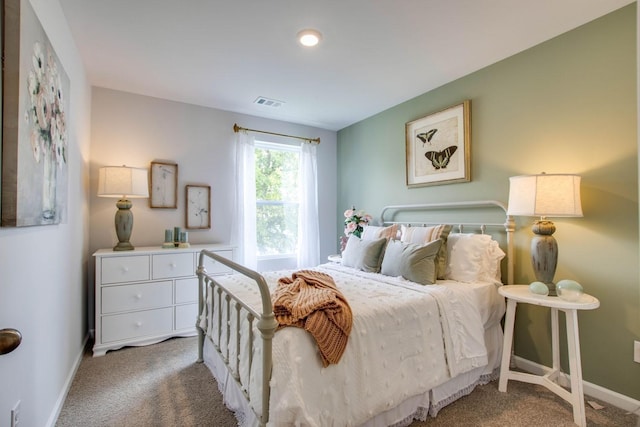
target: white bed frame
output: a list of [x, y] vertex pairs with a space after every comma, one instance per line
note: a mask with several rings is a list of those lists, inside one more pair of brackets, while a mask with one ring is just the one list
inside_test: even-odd
[[[255, 413], [256, 418], [261, 426], [266, 425], [269, 420], [270, 383], [272, 367], [272, 340], [278, 325], [274, 317], [272, 302], [267, 283], [262, 275], [219, 255], [207, 250], [202, 250], [199, 256], [197, 275], [199, 279], [199, 313], [202, 313], [209, 295], [213, 308], [213, 321], [217, 323], [218, 337], [211, 337], [212, 344], [240, 390], [249, 390], [248, 385], [243, 384], [239, 372], [240, 360], [242, 352], [240, 345], [240, 330], [236, 331], [235, 341], [231, 340], [231, 323], [240, 324], [241, 309], [248, 311], [249, 334], [252, 334], [254, 321], [261, 334], [262, 346], [262, 359], [258, 361], [262, 366], [261, 396], [252, 396], [246, 391], [241, 392], [248, 403], [248, 407], [252, 407], [251, 402], [257, 399], [261, 400], [262, 413]], [[507, 284], [512, 284], [514, 271], [513, 242], [513, 233], [515, 229], [515, 221], [508, 215], [506, 206], [502, 202], [491, 200], [476, 201], [386, 206], [381, 212], [380, 221], [381, 225], [402, 224], [413, 226], [424, 226], [438, 224], [450, 224], [456, 227], [458, 232], [469, 231], [484, 233], [490, 228], [506, 231]], [[262, 302], [262, 312], [256, 311], [215, 280], [215, 276], [208, 276], [203, 264], [206, 256], [253, 280], [260, 291]], [[462, 209], [483, 209], [481, 208], [501, 209], [506, 216], [505, 223], [475, 222], [453, 223], [446, 221], [433, 221], [426, 222], [406, 221], [394, 221], [395, 217], [402, 212], [419, 211], [448, 211]], [[198, 362], [203, 362], [203, 351], [205, 340], [205, 332], [200, 326], [200, 317], [196, 325], [198, 333]], [[253, 348], [253, 339], [249, 338], [248, 354], [250, 368], [255, 361], [252, 360]], [[236, 343], [234, 360], [230, 360], [229, 346], [232, 341]], [[225, 345], [221, 345], [221, 339], [226, 339]]]

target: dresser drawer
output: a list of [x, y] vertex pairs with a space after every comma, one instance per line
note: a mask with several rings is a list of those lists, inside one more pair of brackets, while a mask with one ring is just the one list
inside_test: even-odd
[[186, 279], [177, 279], [175, 282], [175, 303], [180, 304], [198, 301], [198, 278], [188, 278]]
[[188, 304], [184, 305], [180, 305], [175, 307], [175, 330], [191, 329], [195, 330], [195, 326], [197, 321], [198, 313], [198, 304]]
[[139, 256], [129, 256], [107, 257], [101, 259], [101, 284], [120, 283], [138, 281], [149, 280], [149, 256], [145, 255]]
[[[231, 273], [232, 270], [228, 267], [216, 261], [211, 258], [204, 256], [204, 265], [208, 274], [222, 274]], [[233, 253], [232, 249], [227, 251], [216, 251], [215, 254], [219, 255], [228, 259], [231, 260], [233, 259]]]
[[101, 292], [101, 309], [102, 314], [114, 313], [118, 312], [156, 308], [171, 306], [173, 302], [172, 297], [172, 281], [163, 281], [129, 285], [109, 286], [102, 287]]
[[189, 276], [195, 276], [195, 264], [193, 252], [188, 253], [177, 253], [154, 255], [152, 257], [152, 278], [155, 279], [169, 278]]
[[101, 342], [105, 343], [141, 337], [171, 333], [173, 326], [173, 307], [116, 315], [102, 316], [102, 331]]

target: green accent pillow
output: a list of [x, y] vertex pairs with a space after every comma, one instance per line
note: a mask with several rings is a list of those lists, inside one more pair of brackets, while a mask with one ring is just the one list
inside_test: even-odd
[[438, 239], [422, 245], [391, 240], [387, 246], [384, 255], [381, 268], [381, 273], [385, 275], [394, 277], [401, 276], [408, 280], [425, 285], [434, 284], [436, 280], [436, 257], [442, 244], [442, 240]]
[[448, 224], [439, 224], [441, 225], [422, 227], [408, 227], [403, 225], [401, 229], [401, 241], [405, 243], [424, 244], [439, 239], [443, 242], [435, 261], [436, 265], [437, 279], [445, 279], [448, 264], [447, 255], [447, 239], [452, 229], [452, 226]]
[[376, 273], [380, 271], [380, 265], [383, 253], [387, 240], [386, 238], [382, 238], [373, 240], [362, 240], [356, 236], [351, 235], [348, 240], [345, 249], [342, 253], [342, 258], [341, 263], [342, 265], [358, 269], [363, 271]]

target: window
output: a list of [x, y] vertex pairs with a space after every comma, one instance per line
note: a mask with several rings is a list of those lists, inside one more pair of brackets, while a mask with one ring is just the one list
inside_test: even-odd
[[256, 216], [257, 258], [295, 257], [297, 253], [298, 239], [298, 216], [300, 208], [300, 190], [299, 175], [300, 147], [259, 141], [255, 141]]

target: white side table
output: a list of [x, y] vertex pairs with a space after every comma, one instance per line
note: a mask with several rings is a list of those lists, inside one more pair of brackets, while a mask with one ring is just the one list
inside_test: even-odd
[[[499, 391], [506, 392], [508, 379], [515, 380], [544, 386], [573, 405], [574, 422], [580, 426], [585, 427], [586, 422], [581, 363], [577, 311], [595, 309], [599, 307], [599, 300], [584, 293], [578, 301], [570, 302], [557, 297], [544, 296], [531, 293], [527, 285], [512, 285], [499, 287], [499, 293], [507, 298], [507, 308], [505, 322], [505, 328], [499, 384]], [[547, 307], [551, 308], [552, 350], [552, 356], [553, 366], [550, 372], [542, 376], [513, 371], [509, 369], [513, 337], [515, 314], [517, 303], [525, 303]], [[560, 372], [558, 310], [564, 311], [566, 316], [566, 322], [571, 388], [570, 392], [560, 386], [557, 382]]]
[[333, 263], [337, 263], [340, 264], [341, 262], [341, 255], [339, 254], [333, 254], [328, 256], [328, 261]]

